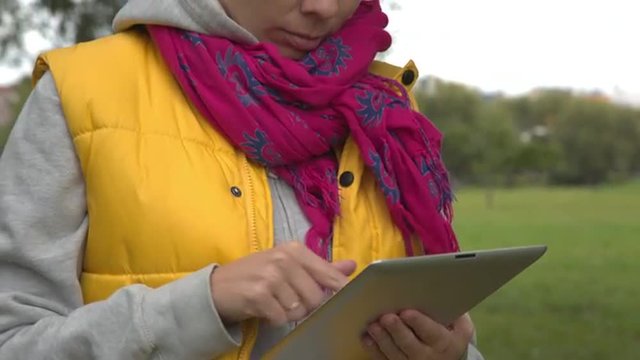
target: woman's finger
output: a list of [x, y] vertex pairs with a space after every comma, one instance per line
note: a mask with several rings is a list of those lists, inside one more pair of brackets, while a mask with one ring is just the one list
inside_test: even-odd
[[391, 336], [395, 344], [409, 359], [423, 358], [430, 350], [396, 314], [386, 314], [380, 319], [380, 323], [387, 331]]
[[295, 291], [304, 305], [305, 309], [309, 312], [321, 305], [325, 297], [325, 295], [320, 286], [306, 270], [300, 266], [295, 266], [291, 271], [287, 271], [286, 275], [289, 282], [294, 291]]
[[437, 352], [444, 352], [449, 345], [451, 336], [450, 331], [440, 324], [436, 322], [427, 316], [415, 310], [408, 310], [401, 312], [400, 317], [406, 325], [407, 324], [420, 340], [426, 345], [432, 348]]
[[473, 336], [474, 331], [474, 326], [470, 316], [468, 313], [466, 313], [455, 321], [453, 325], [453, 332], [463, 343], [468, 344], [471, 340]]
[[387, 360], [386, 356], [382, 353], [375, 341], [370, 335], [365, 335], [362, 340], [362, 345], [365, 351], [368, 355], [370, 360]]
[[397, 347], [390, 334], [378, 323], [375, 323], [369, 326], [368, 331], [369, 335], [374, 339], [380, 351], [385, 355], [387, 359], [392, 360], [406, 360], [407, 358], [405, 354]]
[[285, 311], [288, 321], [297, 321], [303, 319], [307, 313], [307, 309], [297, 293], [287, 282], [284, 281], [277, 285], [275, 292], [275, 296], [281, 306]]
[[348, 277], [339, 270], [323, 259], [319, 257], [305, 246], [297, 242], [291, 242], [291, 244], [283, 248], [283, 250], [289, 253], [295, 261], [297, 261], [318, 284], [331, 290], [336, 291], [340, 289], [346, 285], [348, 281]]
[[286, 324], [288, 320], [287, 312], [276, 298], [272, 296], [273, 297], [263, 297], [259, 306], [260, 312], [259, 317], [266, 319], [269, 323], [275, 326], [280, 326]]

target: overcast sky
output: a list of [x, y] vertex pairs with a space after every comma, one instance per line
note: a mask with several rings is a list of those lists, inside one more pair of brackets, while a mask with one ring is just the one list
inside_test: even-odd
[[499, 90], [509, 93], [520, 93], [538, 86], [554, 86], [571, 87], [585, 90], [598, 89], [611, 93], [618, 89], [640, 95], [640, 0], [401, 0], [402, 11], [390, 12], [391, 22], [390, 28], [395, 40], [394, 49], [388, 60], [399, 63], [410, 57], [416, 61], [422, 74], [430, 74], [476, 86], [488, 91]]
[[[414, 58], [423, 76], [429, 74], [446, 79], [465, 83], [489, 91], [501, 91], [511, 94], [518, 94], [539, 86], [553, 86], [570, 87], [586, 91], [598, 89], [608, 93], [624, 92], [640, 99], [640, 0], [404, 0], [400, 0], [401, 10], [390, 12], [391, 22], [389, 29], [395, 40], [393, 50], [386, 60], [398, 64]], [[5, 84], [16, 79], [16, 70], [0, 69], [0, 84]], [[39, 41], [32, 41], [32, 51], [37, 52], [42, 45]]]

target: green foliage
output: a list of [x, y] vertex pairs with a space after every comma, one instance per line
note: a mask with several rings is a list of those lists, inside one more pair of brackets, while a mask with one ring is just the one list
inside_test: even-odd
[[2, 151], [10, 133], [11, 129], [11, 125], [7, 126], [6, 125], [4, 126], [0, 126], [0, 156], [2, 153]]
[[110, 32], [110, 25], [113, 17], [124, 1], [116, 0], [36, 0], [27, 2], [20, 0], [0, 0], [0, 58], [6, 61], [19, 62], [24, 56], [24, 35], [29, 31], [35, 30], [56, 46], [94, 39], [99, 36]]
[[475, 158], [471, 169], [476, 176], [480, 183], [489, 186], [494, 186], [502, 184], [507, 179], [504, 175], [510, 173], [512, 160], [514, 157], [518, 145], [517, 136], [512, 118], [512, 116], [502, 104], [497, 102], [492, 102], [482, 106], [477, 116], [473, 132], [473, 143], [475, 146]]
[[487, 186], [521, 183], [598, 184], [605, 182], [626, 180], [640, 174], [640, 110], [610, 104], [601, 98], [574, 95], [571, 91], [559, 89], [540, 90], [519, 98], [484, 97], [476, 90], [461, 85], [430, 79], [431, 84], [419, 87], [416, 97], [422, 111], [435, 122], [445, 135], [443, 146], [443, 155], [454, 178], [458, 182], [480, 184]]
[[512, 114], [504, 104], [498, 101], [488, 102], [482, 99], [477, 91], [458, 84], [446, 83], [436, 79], [434, 90], [431, 94], [424, 92], [417, 92], [416, 97], [422, 111], [438, 126], [445, 136], [443, 144], [443, 156], [449, 169], [458, 181], [466, 182], [479, 183], [490, 186], [494, 186], [505, 182], [506, 177], [501, 175], [510, 173], [511, 164], [518, 147], [517, 133]]
[[511, 183], [518, 184], [530, 184], [535, 183], [540, 184], [547, 183], [549, 175], [548, 173], [549, 169], [553, 169], [559, 161], [561, 154], [561, 150], [557, 144], [539, 141], [534, 141], [527, 143], [522, 143], [518, 145], [515, 153], [511, 160]]
[[433, 95], [425, 91], [416, 91], [416, 98], [421, 110], [435, 122], [440, 128], [445, 129], [450, 126], [461, 124], [466, 125], [474, 121], [475, 116], [482, 105], [482, 100], [478, 92], [463, 85], [455, 83], [446, 82], [439, 79], [430, 78], [426, 81], [432, 81]]
[[26, 101], [32, 90], [32, 83], [30, 77], [25, 77], [17, 83], [14, 87], [15, 91], [17, 92], [17, 96], [18, 100], [12, 104], [12, 111], [14, 115], [14, 119], [18, 115], [23, 106]]
[[640, 182], [594, 188], [525, 188], [496, 190], [493, 209], [485, 209], [483, 191], [467, 188], [457, 193], [455, 228], [464, 250], [537, 244], [548, 244], [549, 250], [541, 260], [474, 309], [471, 313], [477, 328], [479, 345], [486, 359], [496, 360], [601, 359], [637, 360], [638, 342], [640, 338], [640, 317], [636, 316], [640, 289], [636, 284], [640, 266], [636, 256], [640, 251], [638, 236], [640, 229]]
[[445, 137], [443, 144], [443, 157], [450, 171], [461, 181], [473, 180], [472, 171], [473, 164], [477, 149], [477, 143], [474, 145], [474, 132], [476, 115], [482, 105], [482, 101], [478, 93], [459, 84], [449, 83], [436, 79], [431, 78], [433, 92], [415, 91], [416, 99], [422, 112], [429, 117], [440, 130], [444, 133]]
[[30, 93], [32, 88], [30, 78], [24, 78], [14, 87], [18, 94], [17, 98], [18, 100], [12, 104], [13, 121], [6, 125], [0, 127], [0, 155], [7, 140], [11, 130], [14, 122], [19, 112]]

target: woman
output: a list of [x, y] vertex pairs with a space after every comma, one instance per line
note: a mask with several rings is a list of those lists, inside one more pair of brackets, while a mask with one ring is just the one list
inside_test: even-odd
[[[378, 1], [342, 0], [130, 0], [114, 19], [115, 35], [67, 49], [55, 50], [39, 58], [33, 76], [38, 85], [23, 109], [0, 162], [0, 354], [0, 358], [23, 359], [55, 358], [64, 359], [257, 359], [325, 299], [324, 289], [338, 291], [360, 269], [375, 259], [458, 250], [450, 225], [450, 192], [439, 156], [440, 136], [426, 118], [411, 110], [406, 87], [379, 74], [398, 78], [402, 70], [372, 62], [376, 53], [389, 47], [390, 40]], [[466, 315], [446, 329], [416, 311], [384, 315], [367, 329], [362, 344], [373, 359], [455, 359], [480, 357], [470, 341], [474, 327]], [[405, 86], [415, 81], [405, 75]]]

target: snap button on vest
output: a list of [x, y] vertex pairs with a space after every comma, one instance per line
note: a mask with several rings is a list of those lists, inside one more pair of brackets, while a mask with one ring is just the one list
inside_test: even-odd
[[348, 187], [354, 183], [355, 178], [352, 172], [348, 171], [345, 171], [340, 175], [339, 182], [342, 187]]
[[236, 186], [232, 186], [230, 190], [233, 196], [237, 197], [241, 197], [242, 196], [242, 192], [239, 187]]
[[414, 71], [410, 70], [407, 70], [403, 73], [402, 78], [402, 84], [406, 86], [412, 84], [415, 79], [416, 75]]

